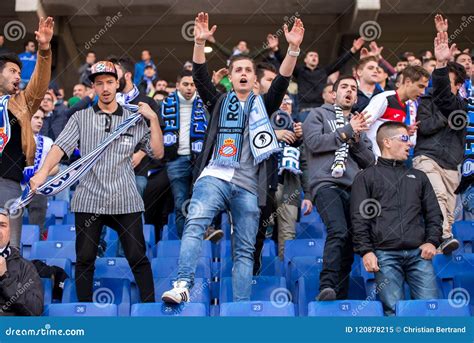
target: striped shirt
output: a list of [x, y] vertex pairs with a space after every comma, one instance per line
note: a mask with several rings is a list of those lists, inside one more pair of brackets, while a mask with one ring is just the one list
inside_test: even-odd
[[[99, 214], [124, 214], [144, 211], [144, 203], [137, 190], [134, 173], [131, 162], [135, 147], [139, 142], [143, 149], [149, 156], [153, 157], [150, 142], [150, 131], [145, 121], [141, 120], [111, 143], [106, 149], [97, 163], [80, 180], [73, 197], [71, 204], [71, 212], [79, 212]], [[108, 136], [115, 130], [117, 126], [133, 114], [133, 113], [119, 106], [113, 114], [107, 114], [100, 110], [99, 106], [95, 105], [86, 109], [77, 112], [72, 116], [54, 144], [61, 148], [69, 157], [73, 152], [75, 148], [79, 147], [83, 157], [95, 148]]]

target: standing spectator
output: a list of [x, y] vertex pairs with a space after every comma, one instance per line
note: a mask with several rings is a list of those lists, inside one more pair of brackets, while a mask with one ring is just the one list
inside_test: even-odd
[[298, 85], [298, 111], [299, 109], [298, 121], [304, 122], [309, 112], [312, 108], [316, 108], [323, 105], [324, 101], [322, 97], [322, 93], [327, 80], [328, 76], [342, 68], [362, 47], [365, 42], [362, 37], [353, 41], [352, 47], [337, 58], [337, 60], [325, 67], [319, 66], [319, 54], [313, 50], [307, 52], [304, 59], [304, 63], [297, 66], [294, 71], [293, 75]]
[[78, 71], [79, 75], [79, 82], [90, 87], [90, 82], [89, 77], [91, 70], [92, 65], [96, 62], [96, 53], [93, 51], [88, 51], [86, 56], [86, 60], [84, 64], [80, 67]]
[[461, 96], [466, 99], [470, 96], [472, 87], [472, 78], [474, 71], [473, 65], [472, 62], [472, 57], [468, 54], [463, 52], [458, 54], [454, 57], [455, 62], [456, 62], [460, 64], [465, 68], [466, 74], [466, 78], [462, 87], [460, 90], [460, 96]]
[[52, 91], [47, 91], [45, 94], [41, 103], [41, 107], [45, 112], [45, 116], [43, 120], [43, 124], [40, 133], [42, 135], [48, 137], [54, 141], [59, 135], [64, 128], [66, 124], [68, 119], [64, 111], [56, 110], [54, 105], [56, 101], [56, 97]]
[[43, 309], [44, 293], [42, 283], [36, 269], [32, 263], [22, 257], [16, 247], [11, 246], [10, 237], [11, 233], [10, 222], [10, 215], [7, 209], [0, 208], [0, 316], [41, 316]]
[[365, 270], [370, 273], [374, 273], [379, 295], [386, 315], [394, 315], [397, 301], [403, 299], [405, 280], [409, 285], [412, 299], [438, 299], [436, 278], [431, 261], [441, 240], [441, 230], [442, 214], [429, 179], [422, 171], [406, 167], [404, 162], [408, 157], [411, 144], [406, 124], [398, 122], [386, 122], [379, 127], [377, 134], [377, 142], [382, 153], [376, 164], [359, 173], [353, 182], [351, 200], [351, 210], [353, 229], [354, 250], [362, 257]]
[[[370, 126], [367, 136], [372, 142], [374, 154], [380, 157], [380, 151], [376, 143], [376, 133], [378, 128], [383, 122], [392, 121], [404, 122], [408, 119], [405, 101], [410, 100], [416, 101], [423, 93], [426, 87], [430, 76], [426, 70], [419, 66], [409, 66], [402, 71], [401, 78], [401, 83], [396, 91], [386, 91], [376, 95], [371, 99], [364, 111], [367, 112], [366, 118]], [[416, 130], [416, 122], [409, 126], [409, 133], [412, 137]]]
[[436, 59], [435, 57], [432, 57], [428, 58], [423, 61], [423, 65], [422, 65], [425, 70], [431, 75], [436, 67]]
[[371, 98], [376, 95], [384, 91], [377, 85], [378, 77], [378, 64], [377, 59], [373, 56], [369, 56], [359, 60], [356, 67], [356, 73], [358, 81], [357, 101], [352, 110], [355, 112], [362, 112], [369, 103]]
[[80, 98], [80, 99], [86, 96], [86, 91], [89, 89], [84, 84], [80, 83], [78, 84], [76, 84], [73, 88], [73, 96], [76, 97]]
[[134, 80], [134, 84], [138, 85], [142, 82], [144, 74], [145, 68], [146, 66], [151, 65], [156, 68], [151, 56], [151, 54], [149, 50], [143, 50], [141, 53], [141, 61], [136, 63], [135, 65]]
[[335, 94], [333, 90], [333, 84], [331, 83], [329, 83], [324, 86], [322, 96], [325, 105], [326, 104], [333, 105], [335, 101]]
[[[35, 161], [34, 166], [26, 167], [23, 173], [24, 175], [22, 182], [24, 184], [28, 184], [29, 180], [42, 165], [54, 142], [48, 137], [39, 134], [43, 124], [43, 120], [46, 112], [40, 107], [32, 117], [31, 122], [32, 131], [35, 137], [36, 146]], [[39, 194], [35, 194], [32, 200], [27, 206], [29, 215], [29, 224], [38, 225], [40, 228], [40, 235], [41, 239], [45, 240], [47, 236], [47, 232], [45, 226], [45, 221], [47, 209], [47, 200], [46, 196]], [[59, 170], [58, 166], [51, 171], [50, 176], [56, 174]]]
[[436, 68], [432, 73], [433, 90], [421, 98], [417, 120], [419, 120], [415, 156], [413, 163], [414, 168], [421, 170], [427, 175], [433, 187], [443, 215], [443, 241], [439, 248], [446, 255], [459, 248], [459, 243], [452, 235], [452, 225], [454, 221], [454, 212], [456, 205], [456, 196], [455, 191], [459, 185], [460, 180], [459, 167], [463, 160], [465, 140], [467, 131], [466, 125], [461, 125], [457, 121], [461, 120], [465, 124], [467, 117], [459, 118], [459, 116], [465, 116], [467, 111], [467, 101], [458, 96], [466, 76], [464, 67], [454, 62], [449, 62], [452, 56], [446, 38], [447, 32], [438, 33], [435, 43]]
[[161, 91], [166, 91], [167, 85], [168, 87], [168, 83], [166, 80], [162, 79], [159, 79], [157, 78], [156, 77], [154, 87], [155, 85], [155, 90], [156, 92]]
[[[0, 206], [4, 206], [21, 195], [20, 183], [23, 176], [23, 169], [27, 166], [33, 165], [36, 150], [34, 138], [31, 128], [31, 118], [40, 105], [42, 95], [46, 92], [51, 75], [51, 64], [52, 56], [50, 46], [50, 42], [52, 38], [54, 22], [50, 16], [45, 20], [40, 18], [38, 31], [36, 31], [36, 39], [39, 45], [37, 63], [30, 81], [25, 90], [20, 91], [20, 83], [21, 63], [15, 54], [0, 55], [0, 95], [0, 104], [0, 130], [1, 134], [0, 147]], [[22, 217], [17, 215], [10, 220], [11, 232], [11, 246], [20, 247], [21, 227]]]
[[297, 18], [290, 32], [284, 24], [285, 36], [289, 45], [289, 53], [282, 63], [278, 74], [266, 95], [254, 97], [252, 89], [256, 80], [256, 63], [247, 56], [237, 56], [230, 62], [229, 71], [234, 91], [222, 94], [217, 91], [207, 70], [204, 48], [207, 40], [216, 31], [216, 25], [209, 29], [208, 14], [200, 12], [195, 20], [195, 41], [193, 57], [193, 79], [200, 95], [209, 112], [211, 117], [203, 149], [199, 158], [196, 172], [197, 180], [194, 186], [190, 207], [195, 209], [188, 213], [181, 245], [177, 279], [173, 284], [173, 288], [163, 293], [162, 300], [168, 303], [179, 303], [189, 301], [189, 291], [192, 286], [202, 243], [204, 233], [216, 214], [225, 209], [230, 209], [234, 228], [233, 239], [234, 253], [232, 275], [233, 297], [234, 301], [250, 301], [255, 237], [258, 229], [259, 213], [258, 207], [266, 204], [269, 174], [274, 172], [268, 169], [268, 156], [279, 148], [267, 117], [277, 110], [288, 87], [290, 77], [296, 64], [296, 56], [304, 34], [303, 22]]
[[157, 77], [156, 73], [156, 69], [154, 65], [150, 64], [145, 67], [143, 76], [142, 81], [138, 84], [138, 88], [140, 92], [145, 94], [150, 97], [154, 94], [155, 90], [154, 83]]
[[25, 52], [19, 54], [18, 56], [22, 64], [21, 78], [22, 84], [21, 89], [24, 89], [30, 80], [36, 64], [37, 60], [35, 41], [31, 40], [27, 40], [24, 45]]
[[307, 158], [311, 192], [311, 196], [327, 229], [327, 236], [324, 249], [323, 262], [323, 268], [320, 275], [320, 292], [316, 300], [322, 301], [348, 298], [349, 280], [353, 258], [349, 204], [352, 182], [357, 172], [362, 168], [366, 168], [375, 161], [370, 142], [363, 133], [369, 129], [363, 114], [351, 115], [351, 109], [357, 99], [357, 81], [351, 76], [341, 76], [334, 85], [334, 90], [336, 94], [334, 105], [325, 105], [311, 111], [303, 125], [303, 136]]

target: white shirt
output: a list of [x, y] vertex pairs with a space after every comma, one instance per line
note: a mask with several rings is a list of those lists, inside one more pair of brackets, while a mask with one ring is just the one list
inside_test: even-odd
[[196, 97], [196, 92], [190, 100], [186, 100], [178, 90], [177, 92], [179, 99], [179, 126], [180, 124], [179, 133], [179, 146], [177, 151], [178, 155], [191, 155], [190, 140], [190, 132], [191, 118], [193, 106], [194, 101]]

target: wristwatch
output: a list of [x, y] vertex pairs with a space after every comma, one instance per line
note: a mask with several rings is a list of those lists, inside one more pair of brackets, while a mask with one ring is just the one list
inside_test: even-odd
[[298, 50], [296, 51], [292, 51], [288, 48], [287, 54], [290, 56], [294, 57], [298, 57], [300, 55], [300, 51], [301, 51], [298, 47]]

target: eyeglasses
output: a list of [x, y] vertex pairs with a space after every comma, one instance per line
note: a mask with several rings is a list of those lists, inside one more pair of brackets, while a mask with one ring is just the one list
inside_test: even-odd
[[293, 102], [293, 100], [291, 99], [283, 99], [282, 103], [285, 104], [292, 104]]
[[402, 135], [398, 135], [387, 138], [390, 139], [394, 139], [396, 138], [403, 142], [409, 142], [410, 138], [409, 135], [401, 134]]

